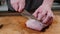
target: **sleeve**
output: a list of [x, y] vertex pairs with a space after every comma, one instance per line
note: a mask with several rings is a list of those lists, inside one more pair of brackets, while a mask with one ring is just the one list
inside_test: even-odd
[[15, 11], [11, 5], [10, 0], [6, 0], [8, 7], [8, 11]]
[[43, 0], [26, 0], [26, 4], [25, 9], [30, 12], [33, 11], [34, 12], [41, 4], [42, 6]]

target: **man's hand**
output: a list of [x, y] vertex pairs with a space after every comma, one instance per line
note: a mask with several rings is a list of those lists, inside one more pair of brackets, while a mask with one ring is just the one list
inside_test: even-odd
[[26, 26], [29, 28], [40, 31], [44, 28], [48, 26], [52, 23], [53, 19], [53, 12], [52, 12], [50, 7], [43, 5], [39, 7], [33, 14], [39, 21], [40, 19], [40, 22], [36, 20], [32, 19], [30, 19], [26, 22]]
[[25, 0], [10, 0], [12, 6], [15, 10], [16, 11], [20, 12], [24, 9], [25, 5]]
[[43, 23], [47, 25], [51, 24], [53, 17], [53, 12], [52, 12], [50, 7], [43, 5], [41, 5], [33, 14], [35, 17]]

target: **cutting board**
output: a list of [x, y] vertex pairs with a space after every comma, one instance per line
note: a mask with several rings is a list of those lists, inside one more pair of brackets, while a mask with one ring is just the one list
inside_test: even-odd
[[0, 29], [0, 34], [60, 34], [60, 15], [55, 14], [55, 16], [52, 23], [49, 27], [50, 28], [48, 28], [43, 32], [38, 31], [30, 29], [26, 27], [25, 23], [28, 19], [26, 17], [20, 16], [8, 16], [0, 17], [0, 24], [2, 24], [2, 27]]

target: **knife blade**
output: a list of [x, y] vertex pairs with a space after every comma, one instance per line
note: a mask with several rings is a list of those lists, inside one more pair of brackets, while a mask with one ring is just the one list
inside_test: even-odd
[[26, 17], [30, 19], [34, 19], [37, 20], [35, 17], [26, 10], [24, 10], [21, 14], [21, 15]]

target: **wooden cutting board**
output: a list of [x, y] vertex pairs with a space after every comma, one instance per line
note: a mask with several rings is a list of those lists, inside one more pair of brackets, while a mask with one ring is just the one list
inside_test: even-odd
[[46, 28], [45, 32], [36, 31], [28, 28], [25, 26], [25, 23], [28, 19], [26, 17], [20, 16], [10, 16], [0, 17], [0, 24], [3, 24], [3, 26], [4, 27], [0, 28], [0, 34], [60, 34], [60, 15], [55, 15], [52, 25], [47, 29]]

